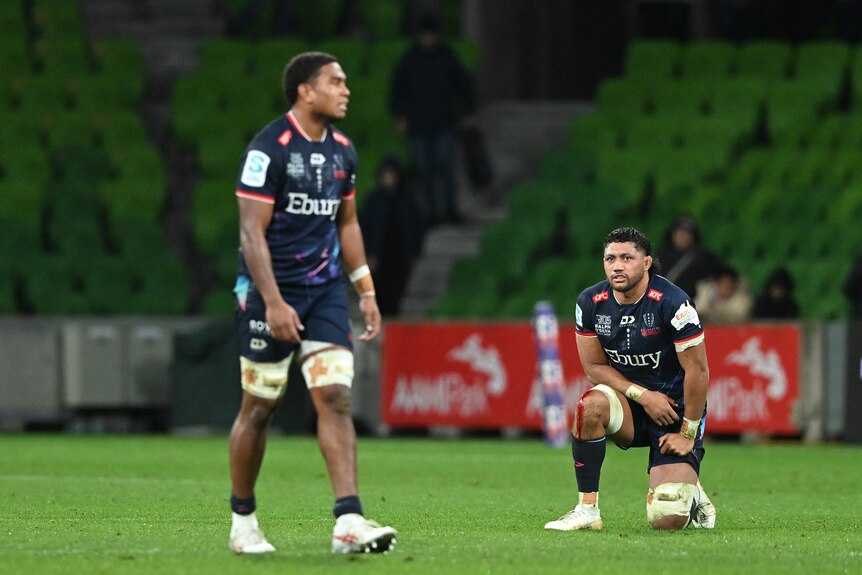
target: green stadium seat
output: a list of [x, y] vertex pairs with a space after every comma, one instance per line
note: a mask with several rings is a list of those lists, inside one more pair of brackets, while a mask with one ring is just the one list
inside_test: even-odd
[[626, 77], [650, 81], [663, 80], [675, 77], [681, 54], [681, 49], [678, 43], [668, 40], [639, 40], [631, 44], [626, 55], [624, 65], [624, 72]]
[[772, 41], [757, 41], [744, 44], [738, 49], [737, 66], [737, 75], [742, 78], [748, 78], [760, 80], [781, 80], [787, 78], [792, 58], [792, 49], [788, 43]]
[[369, 49], [367, 74], [374, 77], [383, 78], [387, 83], [392, 74], [396, 65], [412, 45], [411, 40], [404, 38], [398, 39], [379, 41], [372, 44]]
[[64, 257], [44, 255], [31, 261], [25, 281], [25, 293], [30, 306], [36, 314], [56, 315], [65, 314], [83, 314], [88, 312], [88, 306], [85, 296], [79, 288], [80, 279], [75, 274], [72, 261]]
[[104, 257], [92, 258], [82, 266], [84, 270], [81, 281], [83, 294], [87, 303], [88, 313], [95, 314], [126, 314], [131, 312], [132, 279], [128, 267], [128, 262], [120, 258], [103, 256]]
[[628, 205], [638, 204], [644, 198], [646, 181], [652, 175], [654, 168], [654, 157], [648, 150], [639, 148], [629, 148], [624, 150], [606, 149], [599, 152], [597, 159], [597, 179], [599, 183], [613, 185], [617, 187], [621, 196]]
[[626, 147], [631, 148], [641, 148], [650, 147], [671, 148], [681, 146], [683, 139], [683, 131], [688, 121], [686, 117], [667, 115], [665, 116], [647, 116], [632, 119], [628, 132], [624, 136]]
[[699, 116], [707, 109], [709, 100], [714, 88], [714, 82], [705, 80], [694, 81], [670, 80], [656, 86], [652, 98], [652, 108], [654, 113], [660, 115], [689, 116]]
[[331, 38], [336, 35], [338, 22], [345, 4], [344, 0], [316, 0], [312, 2], [300, 2], [296, 4], [295, 14], [297, 22], [297, 27], [307, 39], [313, 42]]
[[130, 300], [130, 308], [135, 313], [165, 315], [178, 315], [187, 313], [189, 306], [188, 280], [182, 264], [175, 258], [166, 253], [157, 258], [151, 258], [143, 265], [137, 266], [134, 271], [139, 275], [136, 279], [140, 287], [132, 293]]
[[83, 113], [71, 113], [62, 116], [48, 132], [48, 148], [52, 151], [79, 147], [90, 148], [96, 148], [101, 138], [100, 126], [91, 115]]
[[328, 53], [337, 58], [344, 71], [348, 77], [348, 84], [351, 79], [365, 74], [367, 63], [368, 46], [365, 41], [345, 38], [330, 38], [316, 43], [315, 49]]
[[574, 119], [570, 127], [568, 142], [573, 149], [580, 151], [595, 151], [605, 146], [611, 146], [616, 145], [618, 139], [617, 132], [608, 126], [604, 115], [597, 113], [582, 115]]
[[729, 77], [735, 65], [737, 48], [729, 42], [717, 41], [701, 41], [690, 43], [682, 48], [681, 65], [681, 74], [683, 78], [692, 79], [723, 79]]
[[642, 83], [623, 78], [606, 80], [599, 85], [596, 101], [598, 112], [610, 123], [620, 123], [624, 124], [634, 118], [643, 115], [647, 112], [650, 99], [650, 90]]
[[738, 79], [716, 84], [709, 102], [710, 113], [716, 116], [729, 119], [733, 118], [741, 124], [750, 126], [752, 130], [757, 121], [762, 107], [766, 98], [767, 86], [764, 81], [757, 79]]
[[72, 102], [66, 83], [62, 76], [42, 76], [24, 79], [14, 84], [14, 88], [17, 92], [16, 97], [23, 111], [35, 114], [56, 113], [65, 112], [70, 106]]
[[95, 113], [103, 113], [123, 110], [135, 113], [137, 107], [141, 100], [142, 94], [138, 91], [142, 85], [138, 83], [119, 83], [113, 78], [109, 76], [92, 75], [81, 79], [76, 80], [72, 89], [75, 107], [80, 110]]
[[841, 85], [847, 72], [850, 58], [850, 49], [847, 44], [835, 41], [806, 42], [799, 46], [797, 50], [795, 70], [795, 76], [800, 79], [823, 82], [829, 84]]
[[26, 39], [23, 34], [19, 37], [12, 37], [10, 42], [8, 39], [6, 28], [3, 26], [4, 36], [8, 41], [0, 41], [0, 59], [3, 63], [3, 80], [0, 86], [4, 92], [10, 91], [8, 87], [8, 80], [12, 78], [17, 78], [26, 77], [32, 74], [33, 70], [32, 63], [27, 53], [26, 43]]
[[270, 38], [259, 41], [252, 56], [254, 64], [254, 75], [259, 78], [266, 79], [280, 83], [286, 65], [295, 55], [310, 50], [310, 45], [306, 40], [298, 38]]
[[225, 81], [234, 81], [241, 84], [245, 77], [251, 74], [255, 49], [253, 44], [248, 41], [230, 38], [215, 38], [208, 41], [201, 47], [199, 65], [201, 71], [207, 71], [220, 77]]
[[402, 36], [402, 23], [404, 16], [404, 4], [399, 0], [360, 0], [359, 4], [365, 29], [373, 42], [396, 39]]
[[61, 39], [54, 37], [44, 38], [38, 41], [34, 50], [39, 69], [43, 75], [55, 78], [64, 78], [81, 77], [89, 75], [92, 71], [87, 54], [86, 39], [82, 36], [74, 36]]
[[767, 99], [767, 126], [769, 134], [773, 141], [777, 141], [795, 125], [805, 122], [811, 126], [818, 120], [819, 116], [835, 105], [834, 94], [829, 94], [829, 88], [816, 82], [797, 80], [776, 83], [771, 87]]
[[202, 312], [207, 315], [214, 316], [220, 316], [218, 315], [228, 316], [234, 313], [236, 306], [236, 299], [231, 289], [221, 288], [207, 294], [204, 298], [202, 306]]

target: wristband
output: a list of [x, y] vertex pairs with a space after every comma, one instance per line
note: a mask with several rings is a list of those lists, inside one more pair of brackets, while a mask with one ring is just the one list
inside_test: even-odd
[[635, 384], [631, 384], [625, 392], [625, 396], [630, 399], [638, 403], [642, 395], [646, 390], [642, 387]]
[[375, 295], [375, 288], [371, 274], [368, 265], [362, 265], [349, 274], [349, 279], [353, 284], [358, 294], [362, 297], [368, 295]]
[[375, 297], [377, 293], [373, 290], [370, 291], [364, 292], [359, 294], [360, 299], [361, 298], [370, 297]]
[[349, 278], [352, 283], [355, 283], [364, 277], [370, 275], [369, 265], [365, 264], [360, 266], [354, 270], [349, 274]]
[[684, 437], [688, 439], [695, 439], [697, 435], [698, 430], [700, 426], [701, 420], [692, 420], [684, 417], [681, 426], [679, 433]]

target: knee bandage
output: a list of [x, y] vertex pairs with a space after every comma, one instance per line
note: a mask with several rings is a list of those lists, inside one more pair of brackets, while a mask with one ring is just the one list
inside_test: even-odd
[[602, 393], [607, 397], [610, 408], [610, 413], [608, 425], [606, 431], [606, 435], [611, 435], [617, 432], [622, 427], [623, 419], [623, 408], [616, 392], [611, 388], [603, 384], [599, 384], [590, 389], [587, 393], [591, 391], [597, 391]]
[[690, 521], [692, 509], [696, 504], [697, 485], [684, 483], [665, 483], [649, 489], [647, 497], [647, 517], [651, 524], [656, 520], [668, 516], [682, 516], [687, 518], [686, 527]]
[[293, 353], [282, 361], [271, 363], [256, 362], [244, 357], [240, 357], [241, 371], [241, 382], [243, 390], [257, 397], [268, 399], [278, 399], [284, 395], [288, 379], [288, 369]]
[[309, 389], [334, 384], [339, 384], [351, 387], [354, 374], [354, 361], [353, 354], [349, 349], [324, 342], [306, 341], [301, 344], [301, 369]]

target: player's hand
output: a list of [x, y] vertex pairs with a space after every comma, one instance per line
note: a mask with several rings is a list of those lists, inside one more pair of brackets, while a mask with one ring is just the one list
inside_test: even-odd
[[639, 402], [649, 416], [658, 424], [662, 426], [669, 425], [679, 420], [679, 416], [674, 409], [678, 405], [673, 399], [663, 393], [646, 390], [641, 396]]
[[270, 327], [272, 337], [277, 340], [283, 340], [298, 343], [302, 340], [299, 332], [305, 330], [297, 313], [294, 308], [282, 300], [280, 303], [267, 306], [266, 315], [267, 321]]
[[364, 323], [364, 330], [359, 339], [363, 341], [367, 341], [372, 339], [377, 336], [380, 330], [381, 320], [381, 315], [376, 301], [376, 297], [372, 295], [360, 296], [359, 305], [363, 315]]
[[666, 454], [680, 456], [684, 456], [690, 453], [694, 446], [695, 440], [687, 438], [678, 433], [671, 433], [661, 436], [658, 443], [662, 454]]

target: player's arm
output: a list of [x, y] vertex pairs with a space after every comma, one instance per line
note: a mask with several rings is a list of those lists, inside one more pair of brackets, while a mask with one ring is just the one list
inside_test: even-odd
[[362, 234], [356, 211], [355, 201], [353, 197], [343, 198], [339, 208], [336, 222], [341, 246], [342, 262], [360, 298], [360, 308], [363, 314], [365, 330], [360, 337], [361, 340], [369, 340], [375, 337], [380, 331], [381, 318], [376, 299], [376, 294], [370, 271], [367, 264]]
[[706, 404], [709, 373], [705, 345], [702, 341], [697, 345], [689, 347], [677, 353], [681, 366], [685, 373], [684, 382], [685, 411], [683, 423], [678, 433], [668, 434], [660, 438], [659, 443], [662, 453], [669, 453], [677, 455], [686, 455], [691, 451], [700, 428], [704, 409]]
[[273, 338], [296, 342], [300, 341], [299, 331], [304, 329], [295, 310], [283, 300], [273, 273], [271, 255], [265, 236], [265, 232], [272, 218], [274, 206], [270, 203], [239, 197], [238, 202], [240, 225], [240, 242], [245, 262], [254, 282], [266, 305], [266, 316]]
[[673, 409], [677, 403], [665, 394], [648, 390], [626, 378], [618, 371], [609, 364], [608, 358], [597, 337], [583, 336], [579, 334], [576, 339], [579, 355], [586, 375], [593, 385], [604, 384], [642, 405], [647, 414], [660, 425], [669, 425], [680, 418]]

